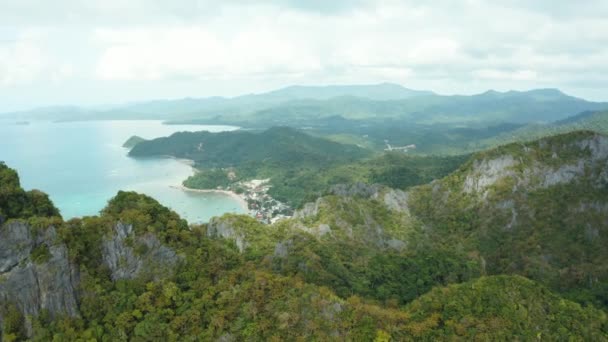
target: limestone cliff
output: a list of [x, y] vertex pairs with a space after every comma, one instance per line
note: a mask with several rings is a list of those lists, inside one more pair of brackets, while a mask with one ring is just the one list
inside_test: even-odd
[[[53, 317], [64, 316], [75, 317], [79, 316], [80, 266], [70, 261], [69, 251], [58, 235], [55, 227], [35, 228], [23, 221], [11, 221], [0, 227], [0, 307], [14, 304], [24, 317], [27, 333], [31, 334], [31, 324], [30, 317], [37, 317], [43, 310]], [[157, 237], [152, 234], [135, 235], [132, 226], [118, 222], [102, 242], [101, 263], [109, 269], [112, 280], [131, 279], [144, 276], [154, 279], [170, 276], [179, 258], [173, 250], [161, 244]], [[0, 309], [0, 330], [3, 318]]]
[[178, 261], [178, 257], [173, 250], [161, 244], [157, 237], [150, 233], [139, 236], [134, 234], [132, 225], [119, 222], [114, 226], [113, 233], [102, 242], [102, 255], [103, 263], [111, 270], [111, 276], [113, 280], [126, 279], [133, 279], [141, 275], [145, 274], [154, 278], [162, 277], [172, 273], [172, 269]]
[[0, 304], [5, 305], [9, 303], [15, 304], [26, 318], [26, 329], [31, 331], [31, 323], [26, 317], [31, 316], [37, 316], [43, 309], [53, 317], [60, 315], [78, 316], [78, 303], [79, 267], [69, 262], [67, 247], [58, 241], [57, 233], [54, 227], [49, 227], [41, 231], [34, 230], [27, 224], [20, 222], [11, 222], [0, 227]]

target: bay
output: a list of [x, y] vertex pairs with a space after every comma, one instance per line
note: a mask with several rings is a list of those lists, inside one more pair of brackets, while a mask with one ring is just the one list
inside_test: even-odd
[[244, 213], [245, 209], [232, 197], [219, 193], [197, 193], [187, 192], [170, 187], [180, 185], [183, 180], [193, 173], [192, 167], [183, 161], [167, 158], [134, 159], [127, 156], [128, 150], [121, 145], [134, 134], [147, 139], [168, 135], [180, 131], [206, 131], [217, 132], [234, 130], [239, 128], [228, 126], [179, 125], [165, 125], [160, 121], [121, 121], [96, 121], [55, 123], [34, 121], [28, 124], [18, 124], [0, 121], [0, 160], [18, 171], [22, 186], [26, 189], [38, 189], [47, 192], [65, 219], [84, 216], [96, 215], [119, 190], [137, 191], [153, 197], [162, 204], [172, 209], [191, 223], [207, 222], [210, 217], [229, 212]]

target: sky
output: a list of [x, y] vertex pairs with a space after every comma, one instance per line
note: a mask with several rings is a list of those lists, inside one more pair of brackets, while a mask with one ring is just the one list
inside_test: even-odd
[[490, 89], [502, 91], [513, 89], [558, 88], [572, 95], [592, 100], [608, 100], [608, 0], [503, 0], [499, 1], [461, 0], [416, 1], [410, 0], [279, 0], [258, 1], [238, 0], [0, 0], [0, 112], [55, 105], [94, 105], [169, 98], [227, 96], [263, 92], [290, 85], [362, 84], [392, 82], [414, 89], [432, 90], [442, 94], [474, 94]]

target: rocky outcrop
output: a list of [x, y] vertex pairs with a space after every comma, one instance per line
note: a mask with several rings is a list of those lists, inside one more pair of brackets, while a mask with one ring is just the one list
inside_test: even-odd
[[[408, 198], [408, 193], [398, 189], [390, 189], [378, 184], [353, 183], [355, 184], [339, 184], [331, 187], [329, 193], [336, 196], [345, 197], [356, 197], [374, 199], [382, 201], [388, 208], [392, 210], [409, 214], [409, 210], [407, 202]], [[311, 218], [318, 215], [320, 209], [327, 204], [322, 196], [314, 202], [306, 203], [303, 208], [294, 212], [293, 219], [301, 219]]]
[[592, 136], [581, 140], [575, 144], [582, 150], [588, 150], [591, 154], [591, 159], [595, 161], [604, 159], [608, 158], [608, 138], [600, 134], [596, 134]]
[[[565, 143], [552, 142], [547, 139], [538, 141], [537, 144], [522, 146], [520, 151], [515, 153], [521, 157], [515, 157], [509, 154], [475, 160], [463, 183], [463, 191], [468, 194], [475, 193], [482, 194], [482, 198], [486, 197], [488, 188], [493, 186], [503, 179], [511, 178], [515, 187], [513, 191], [520, 187], [529, 190], [552, 187], [556, 185], [569, 183], [586, 178], [590, 178], [594, 180], [592, 185], [596, 188], [602, 188], [608, 186], [608, 138], [597, 134], [589, 134], [583, 138], [579, 137], [575, 140]], [[551, 162], [538, 157], [546, 153], [548, 148], [551, 155]], [[560, 159], [564, 159], [562, 163], [558, 163]]]
[[241, 253], [244, 251], [248, 244], [245, 238], [245, 235], [239, 232], [233, 227], [232, 223], [224, 219], [218, 218], [216, 217], [211, 219], [207, 226], [207, 236], [210, 238], [221, 238], [230, 239], [235, 241], [237, 247]]
[[[61, 242], [54, 227], [42, 228], [33, 228], [24, 222], [12, 221], [0, 227], [0, 305], [14, 304], [21, 312], [26, 319], [24, 328], [31, 334], [31, 317], [38, 316], [44, 309], [51, 317], [64, 316], [75, 317], [79, 316], [78, 305], [78, 290], [80, 283], [79, 266], [70, 262], [66, 245]], [[110, 269], [113, 280], [124, 279], [132, 279], [139, 276], [147, 275], [153, 278], [159, 278], [171, 273], [178, 260], [176, 253], [168, 247], [162, 245], [154, 234], [135, 236], [131, 225], [119, 223], [113, 229], [112, 234], [103, 241], [102, 250], [102, 262]], [[2, 314], [0, 309], [0, 330], [2, 325]]]
[[113, 280], [126, 279], [133, 279], [139, 276], [144, 275], [157, 279], [172, 274], [172, 270], [178, 261], [178, 257], [173, 250], [161, 244], [157, 237], [151, 233], [147, 233], [141, 236], [135, 236], [132, 225], [118, 222], [115, 226], [112, 235], [103, 241], [102, 250], [102, 257], [103, 263], [111, 270], [111, 276]]
[[303, 219], [317, 216], [319, 212], [319, 211], [325, 203], [324, 199], [321, 197], [322, 198], [318, 198], [315, 202], [311, 202], [304, 204], [303, 208], [294, 212], [293, 217], [295, 219]]
[[473, 165], [472, 170], [465, 180], [463, 189], [465, 193], [481, 192], [498, 181], [500, 179], [506, 177], [512, 176], [516, 173], [511, 168], [517, 163], [511, 155], [505, 155], [497, 158], [486, 160], [476, 160]]
[[378, 184], [372, 184], [372, 185], [358, 182], [360, 183], [348, 184], [339, 184], [335, 185], [330, 188], [330, 193], [338, 196], [349, 197], [359, 197], [366, 198], [377, 197], [378, 192], [382, 189], [382, 186]]
[[21, 222], [13, 222], [0, 227], [0, 305], [14, 303], [26, 318], [26, 328], [31, 334], [31, 323], [28, 316], [36, 316], [43, 310], [47, 311], [51, 316], [65, 315], [73, 317], [78, 315], [77, 289], [79, 284], [79, 271], [77, 266], [70, 263], [66, 246], [58, 241], [56, 230], [52, 227], [36, 231], [26, 224]]
[[547, 169], [538, 173], [542, 172], [544, 179], [542, 183], [542, 187], [549, 187], [555, 185], [564, 183], [568, 183], [572, 181], [578, 177], [584, 176], [585, 170], [585, 161], [581, 159], [575, 164], [571, 164], [563, 165], [556, 169]]
[[293, 240], [289, 239], [289, 240], [278, 242], [275, 246], [273, 256], [279, 258], [285, 258], [288, 256], [289, 252], [293, 245]]
[[409, 215], [409, 211], [408, 202], [409, 194], [401, 190], [395, 189], [390, 189], [384, 194], [383, 199], [384, 204], [390, 209], [395, 211], [402, 212]]

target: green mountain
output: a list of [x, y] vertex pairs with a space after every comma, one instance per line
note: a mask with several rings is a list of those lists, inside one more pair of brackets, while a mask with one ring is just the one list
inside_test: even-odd
[[591, 130], [605, 134], [608, 134], [608, 111], [585, 111], [571, 117], [562, 120], [547, 124], [533, 124], [523, 126], [508, 132], [504, 132], [495, 136], [486, 138], [480, 141], [470, 143], [474, 148], [481, 149], [491, 146], [495, 146], [516, 141], [528, 141], [538, 139], [549, 136], [558, 134], [562, 134], [579, 130]]
[[546, 138], [527, 143], [515, 143], [478, 154], [456, 172], [437, 182], [418, 188], [411, 193], [410, 211], [428, 227], [428, 235], [435, 243], [448, 245], [458, 241], [462, 249], [479, 256], [483, 261], [485, 272], [493, 274], [508, 273], [520, 274], [539, 281], [575, 299], [604, 306], [608, 303], [606, 295], [607, 270], [604, 261], [607, 256], [603, 246], [607, 242], [605, 229], [608, 218], [608, 203], [605, 195], [608, 188], [606, 168], [608, 160], [608, 137], [588, 131], [580, 131]]
[[44, 108], [10, 114], [12, 118], [23, 120], [36, 119], [61, 121], [68, 120], [131, 119], [159, 119], [177, 123], [234, 124], [242, 126], [264, 128], [280, 125], [288, 125], [294, 127], [306, 127], [307, 122], [338, 116], [348, 119], [363, 119], [392, 118], [412, 124], [420, 124], [529, 123], [559, 121], [581, 112], [608, 109], [608, 104], [587, 101], [569, 96], [555, 89], [540, 89], [521, 92], [517, 91], [501, 92], [492, 91], [470, 96], [441, 96], [428, 91], [411, 90], [395, 84], [383, 83], [374, 85], [315, 86], [293, 86], [265, 93], [231, 97], [189, 98], [174, 100], [161, 100], [93, 108], [63, 107]]
[[[98, 217], [74, 219], [67, 222], [30, 217], [26, 220], [11, 218], [0, 226], [0, 330], [3, 340], [139, 340], [394, 340], [547, 339], [602, 340], [608, 338], [608, 323], [605, 312], [563, 299], [538, 283], [516, 276], [479, 276], [484, 266], [474, 261], [481, 259], [461, 247], [462, 240], [441, 247], [426, 236], [431, 228], [421, 225], [409, 212], [410, 195], [397, 190], [361, 184], [335, 187], [331, 195], [309, 205], [293, 218], [270, 226], [261, 224], [248, 216], [227, 215], [202, 226], [187, 226], [184, 220], [149, 197], [130, 192], [119, 192]], [[0, 193], [11, 193], [15, 187], [13, 171], [3, 165], [2, 171], [12, 182], [0, 182]], [[332, 218], [341, 219], [325, 226], [315, 224]], [[6, 202], [10, 207], [21, 199], [12, 198]], [[590, 135], [583, 135], [572, 142], [585, 141]]]
[[172, 120], [181, 119], [203, 118], [207, 120], [219, 116], [248, 114], [280, 104], [288, 101], [309, 99], [320, 100], [343, 96], [359, 97], [377, 100], [393, 100], [433, 94], [432, 92], [408, 89], [396, 84], [383, 83], [372, 85], [301, 86], [292, 86], [265, 93], [253, 94], [231, 97], [186, 98], [171, 100], [158, 100], [85, 108], [73, 106], [57, 106], [10, 113], [5, 114], [13, 118], [60, 121], [85, 120], [156, 119]]
[[[347, 164], [326, 170], [319, 170], [320, 174], [342, 169], [358, 175], [357, 182], [374, 180], [386, 184], [404, 175], [403, 191], [377, 186], [358, 185], [333, 187], [327, 195], [305, 206], [280, 227], [283, 234], [270, 241], [266, 249], [255, 252], [271, 255], [278, 244], [304, 243], [292, 261], [288, 252], [276, 269], [291, 275], [296, 274], [311, 282], [332, 287], [338, 294], [355, 293], [385, 301], [391, 299], [407, 302], [434, 286], [461, 281], [485, 274], [519, 274], [538, 281], [572, 299], [605, 307], [608, 302], [605, 293], [608, 274], [603, 262], [606, 256], [602, 246], [606, 243], [604, 229], [608, 213], [605, 195], [607, 184], [608, 139], [596, 133], [581, 131], [551, 137], [527, 143], [515, 143], [476, 154], [456, 171], [444, 178], [425, 185], [412, 188], [407, 171], [411, 161], [404, 160], [401, 168], [388, 165], [383, 173], [383, 163], [377, 159], [357, 164]], [[363, 265], [376, 269], [388, 268], [425, 270], [426, 278], [393, 272], [361, 272]], [[309, 249], [309, 238], [300, 236], [302, 231], [312, 234], [325, 243], [328, 249]], [[297, 266], [300, 253], [307, 254], [306, 260], [318, 260], [303, 269], [315, 269], [311, 278]], [[239, 232], [239, 241], [246, 244], [249, 235], [256, 236], [263, 226], [253, 225], [255, 233]], [[378, 249], [391, 252], [391, 258], [377, 256]], [[229, 220], [226, 224], [233, 232], [241, 229]], [[364, 168], [374, 170], [374, 179], [365, 174]]]
[[[561, 120], [583, 111], [607, 109], [608, 104], [591, 102], [569, 96], [557, 90], [549, 89], [540, 89], [522, 92], [516, 91], [503, 92], [489, 91], [481, 94], [469, 96], [446, 96], [431, 94], [399, 99], [377, 99], [351, 95], [339, 96], [323, 99], [300, 99], [285, 101], [252, 112], [224, 113], [214, 116], [214, 120], [246, 126], [267, 127], [275, 125], [306, 126], [306, 122], [338, 116], [348, 119], [371, 120], [380, 118], [400, 120], [412, 124], [432, 124], [519, 123], [551, 122]], [[200, 122], [209, 123], [209, 117], [195, 115], [188, 119], [176, 122]]]
[[371, 151], [352, 145], [346, 145], [309, 135], [301, 131], [285, 127], [275, 127], [261, 132], [239, 131], [217, 133], [201, 132], [192, 133], [188, 132], [176, 133], [169, 137], [155, 139], [137, 144], [128, 154], [133, 157], [170, 156], [193, 160], [200, 171], [185, 182], [188, 187], [205, 189], [229, 186], [237, 181], [255, 179], [270, 179], [271, 188], [270, 194], [276, 199], [298, 207], [312, 192], [322, 190], [321, 185], [309, 183], [309, 187], [302, 187], [303, 182], [310, 182], [320, 170], [355, 161], [370, 155]]
[[406, 311], [411, 313], [412, 322], [407, 325], [417, 340], [431, 341], [456, 339], [467, 340], [556, 340], [572, 339], [591, 340], [602, 340], [607, 337], [599, 331], [606, 329], [606, 312], [590, 309], [562, 299], [536, 283], [525, 278], [514, 276], [494, 276], [480, 278], [471, 282], [434, 289], [408, 305]]
[[323, 100], [338, 97], [348, 97], [346, 96], [365, 98], [373, 100], [393, 100], [410, 98], [418, 96], [424, 96], [433, 95], [433, 92], [407, 89], [397, 84], [389, 83], [381, 83], [373, 85], [341, 85], [319, 86], [291, 86], [259, 95], [268, 98], [277, 98], [283, 101], [299, 99], [312, 99]]
[[263, 244], [259, 242], [263, 225], [245, 223], [231, 216], [212, 223], [231, 233], [225, 236], [234, 239], [243, 248], [253, 241], [256, 255], [280, 254], [282, 261], [272, 264], [272, 269], [287, 275], [297, 275], [310, 282], [330, 287], [340, 295], [352, 293], [382, 301], [408, 302], [434, 286], [467, 280], [486, 274], [517, 274], [533, 279], [578, 302], [607, 307], [606, 289], [608, 278], [605, 265], [605, 230], [608, 214], [606, 165], [608, 160], [608, 138], [591, 132], [583, 131], [547, 138], [524, 144], [518, 143], [479, 153], [449, 176], [429, 184], [411, 188], [406, 192], [375, 185], [334, 186], [328, 195], [306, 205], [289, 220], [275, 225], [274, 236]]
[[129, 152], [130, 156], [137, 157], [158, 156], [167, 155], [194, 160], [198, 165], [225, 167], [241, 165], [248, 162], [263, 161], [274, 163], [290, 163], [294, 164], [325, 163], [331, 161], [349, 160], [364, 156], [368, 153], [363, 149], [350, 145], [345, 145], [314, 137], [297, 130], [286, 127], [275, 127], [261, 132], [240, 131], [216, 133], [204, 132], [180, 132], [165, 138], [159, 138], [140, 143]]

